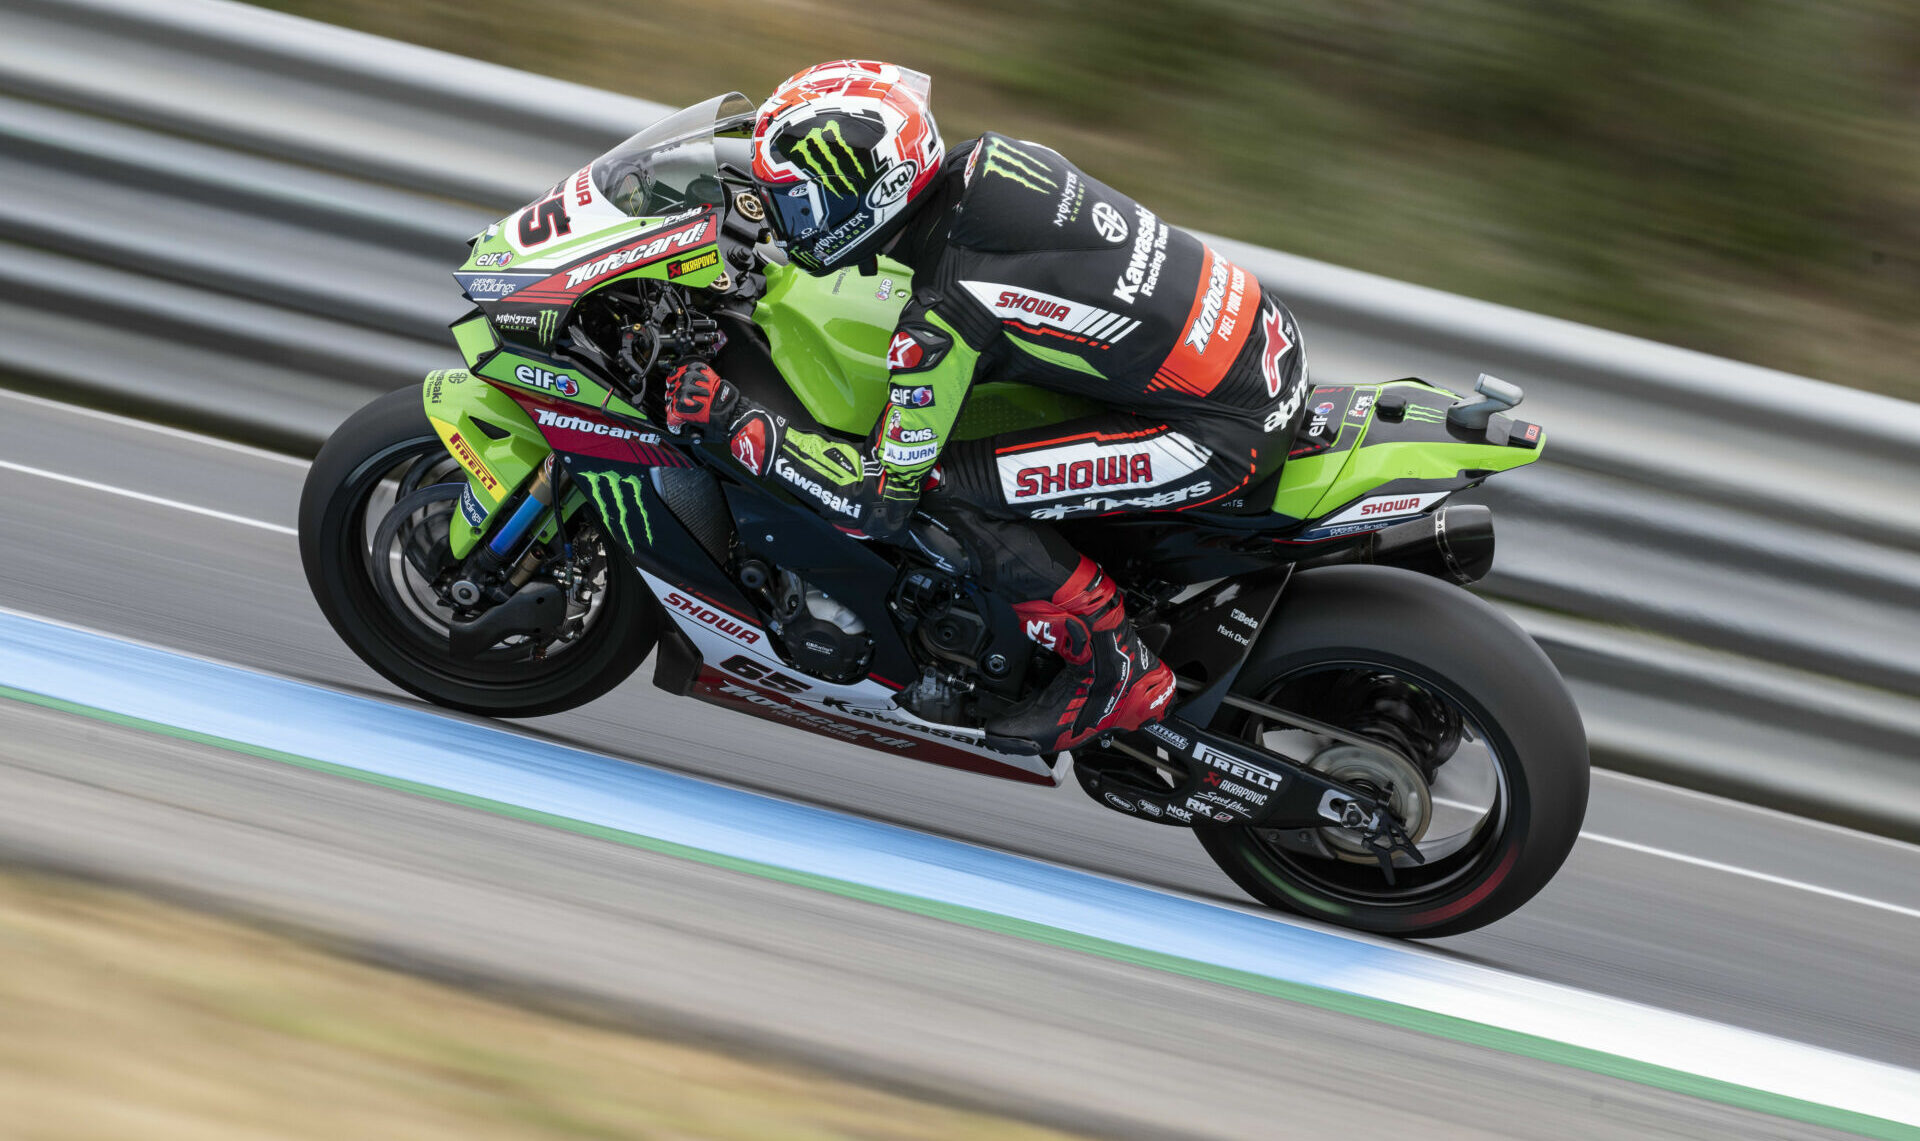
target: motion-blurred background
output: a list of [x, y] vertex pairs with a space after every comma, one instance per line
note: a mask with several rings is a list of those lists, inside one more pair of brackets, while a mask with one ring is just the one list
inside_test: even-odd
[[274, 8], [677, 106], [732, 87], [758, 98], [796, 69], [827, 58], [883, 57], [933, 74], [936, 111], [951, 142], [988, 128], [1049, 142], [1102, 179], [1186, 225], [1348, 266], [1852, 386], [1912, 397], [1920, 388], [1920, 6], [1900, 0], [1006, 0], [649, 0], [267, 0]]

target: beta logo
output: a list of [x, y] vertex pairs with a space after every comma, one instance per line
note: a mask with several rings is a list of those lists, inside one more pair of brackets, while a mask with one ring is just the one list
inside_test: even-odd
[[515, 370], [515, 379], [521, 383], [555, 392], [562, 396], [570, 397], [578, 394], [579, 388], [577, 381], [567, 374], [554, 372], [530, 365], [520, 365]]

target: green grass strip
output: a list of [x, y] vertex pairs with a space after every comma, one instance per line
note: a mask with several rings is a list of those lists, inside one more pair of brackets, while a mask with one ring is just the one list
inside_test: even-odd
[[1004, 935], [1227, 986], [1444, 1039], [1565, 1066], [1739, 1108], [1888, 1141], [1920, 1141], [1920, 1127], [1735, 1084], [1525, 1033], [1400, 1004], [1181, 958], [1002, 915], [739, 858], [425, 784], [267, 748], [0, 685], [0, 697], [115, 725], [353, 780], [706, 865]]

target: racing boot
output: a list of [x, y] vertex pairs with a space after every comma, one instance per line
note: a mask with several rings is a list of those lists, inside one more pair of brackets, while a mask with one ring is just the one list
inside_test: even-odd
[[1038, 754], [1073, 748], [1103, 732], [1132, 730], [1163, 717], [1176, 686], [1173, 674], [1140, 640], [1127, 618], [1118, 590], [1093, 561], [1083, 556], [1067, 583], [1046, 600], [1014, 604], [1028, 637], [1061, 657], [1067, 666], [1043, 689], [1020, 706], [985, 725], [991, 746], [1010, 752]]

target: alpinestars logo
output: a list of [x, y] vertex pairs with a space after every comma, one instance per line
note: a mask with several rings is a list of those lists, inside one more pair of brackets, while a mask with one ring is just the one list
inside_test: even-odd
[[644, 495], [644, 486], [637, 476], [600, 471], [574, 472], [574, 477], [586, 485], [606, 526], [610, 528], [617, 526], [629, 549], [639, 549], [642, 545], [632, 530], [627, 503], [630, 498], [643, 527], [646, 546], [651, 546], [653, 540]]
[[1051, 167], [1036, 157], [996, 136], [980, 143], [981, 152], [977, 157], [982, 163], [980, 170], [983, 175], [993, 175], [1008, 179], [1023, 187], [1042, 193], [1058, 188], [1059, 184], [1051, 175]]
[[1281, 358], [1294, 347], [1284, 332], [1284, 321], [1278, 307], [1270, 307], [1264, 312], [1262, 324], [1264, 343], [1260, 364], [1270, 398], [1278, 398], [1284, 381], [1284, 375], [1280, 368]]
[[813, 128], [792, 145], [790, 153], [794, 160], [807, 166], [827, 190], [838, 195], [853, 196], [859, 194], [854, 178], [866, 179], [867, 172], [856, 151], [846, 140], [839, 120], [833, 119]]

